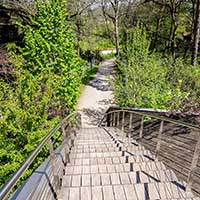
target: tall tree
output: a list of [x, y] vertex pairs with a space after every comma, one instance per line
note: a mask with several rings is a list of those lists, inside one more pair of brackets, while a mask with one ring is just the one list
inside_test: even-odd
[[192, 64], [193, 66], [197, 64], [198, 50], [199, 43], [200, 31], [200, 0], [197, 0], [196, 5], [195, 23], [194, 26], [194, 39], [193, 44], [192, 59]]
[[116, 54], [119, 55], [119, 22], [121, 15], [122, 17], [121, 8], [122, 6], [124, 1], [116, 0], [101, 0], [101, 2], [103, 14], [105, 18], [109, 18], [112, 22], [114, 26], [114, 34], [116, 50]]
[[73, 21], [74, 21], [76, 28], [75, 32], [76, 30], [77, 46], [77, 50], [79, 56], [80, 54], [80, 43], [82, 35], [83, 29], [82, 31], [83, 23], [83, 19], [82, 19], [84, 15], [88, 12], [95, 3], [95, 0], [71, 0], [69, 2], [68, 0], [68, 5], [69, 11], [71, 16], [70, 16]]

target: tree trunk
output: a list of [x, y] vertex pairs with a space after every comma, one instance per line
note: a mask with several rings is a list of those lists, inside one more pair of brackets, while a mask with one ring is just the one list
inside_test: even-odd
[[77, 53], [80, 57], [80, 51], [81, 51], [80, 47], [81, 35], [81, 16], [78, 15], [76, 18], [76, 27], [77, 31], [76, 29], [77, 39]]
[[115, 20], [115, 36], [116, 50], [116, 55], [119, 56], [119, 29], [118, 16], [117, 16]]
[[196, 11], [196, 16], [194, 28], [194, 39], [193, 43], [192, 58], [191, 64], [194, 66], [197, 65], [198, 49], [199, 40], [200, 34], [200, 0], [197, 0]]
[[171, 11], [170, 9], [171, 15], [171, 22], [170, 37], [170, 46], [172, 57], [175, 61], [175, 42], [176, 32], [178, 25], [176, 17], [176, 6], [174, 1], [171, 1]]
[[157, 17], [156, 24], [156, 30], [153, 35], [153, 39], [151, 43], [150, 48], [151, 52], [153, 52], [153, 51], [156, 47], [158, 39], [159, 32], [161, 23], [161, 18], [160, 15], [158, 19]]

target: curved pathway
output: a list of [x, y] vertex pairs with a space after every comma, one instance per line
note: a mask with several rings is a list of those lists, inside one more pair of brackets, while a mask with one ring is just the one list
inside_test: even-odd
[[111, 86], [109, 82], [109, 78], [110, 79], [113, 77], [114, 69], [115, 64], [113, 59], [112, 59], [104, 61], [100, 64], [99, 69], [97, 73], [94, 78], [90, 81], [88, 85], [85, 86], [80, 97], [78, 101], [78, 111], [81, 113], [82, 117], [82, 126], [85, 127], [93, 127], [97, 126], [101, 118], [103, 113], [108, 109], [108, 107], [114, 104], [114, 100]]

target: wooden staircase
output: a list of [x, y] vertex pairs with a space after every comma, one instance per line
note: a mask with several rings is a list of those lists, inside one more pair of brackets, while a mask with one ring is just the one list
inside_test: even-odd
[[[200, 195], [199, 178], [200, 142], [200, 127], [193, 124], [191, 124], [144, 111], [131, 109], [120, 109], [108, 111], [99, 123], [99, 127], [91, 128], [81, 128], [81, 118], [79, 113], [72, 113], [55, 126], [32, 153], [0, 191], [0, 200], [6, 200], [16, 183], [46, 145], [48, 143], [50, 155], [16, 191], [11, 196], [11, 200], [37, 200], [41, 199], [56, 200], [146, 200], [169, 199], [200, 200], [196, 195]], [[53, 146], [53, 135], [59, 131], [63, 139], [61, 145], [55, 150]], [[187, 184], [181, 179], [176, 178], [183, 172], [186, 178]], [[183, 161], [187, 159], [185, 166]], [[173, 134], [167, 135], [168, 131]]]
[[80, 129], [75, 139], [74, 144], [70, 151], [70, 162], [66, 165], [65, 174], [62, 181], [62, 185], [59, 197], [60, 200], [127, 200], [170, 199], [200, 199], [200, 198], [196, 197], [190, 192], [185, 190], [185, 184], [179, 181], [173, 171], [166, 168], [166, 167], [163, 163], [158, 161], [149, 151], [135, 141], [125, 137], [123, 132], [118, 129], [106, 127], [108, 128], [88, 128]]

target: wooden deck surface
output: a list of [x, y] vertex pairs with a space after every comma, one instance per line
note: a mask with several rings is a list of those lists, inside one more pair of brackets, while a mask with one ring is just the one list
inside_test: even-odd
[[186, 192], [184, 184], [178, 180], [176, 176], [172, 170], [167, 169], [163, 163], [156, 160], [154, 156], [135, 141], [131, 141], [124, 137], [121, 131], [110, 128], [103, 129], [103, 128], [85, 128], [80, 130], [74, 142], [74, 147], [72, 147], [70, 155], [70, 163], [67, 164], [64, 178], [62, 182], [61, 195], [61, 200], [146, 200], [150, 199], [154, 200], [159, 199], [193, 199], [198, 200], [198, 197], [195, 198], [191, 192]]

